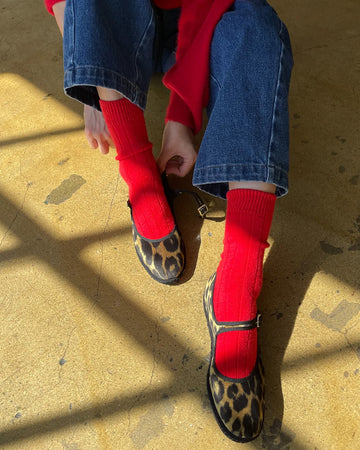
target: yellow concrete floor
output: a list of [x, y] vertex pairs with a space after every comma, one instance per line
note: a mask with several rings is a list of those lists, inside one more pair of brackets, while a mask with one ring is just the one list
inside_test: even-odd
[[[0, 339], [0, 449], [230, 449], [240, 446], [228, 440], [218, 429], [208, 403], [205, 383], [209, 350], [209, 338], [202, 308], [203, 286], [218, 264], [222, 243], [225, 203], [208, 198], [214, 220], [200, 220], [190, 199], [178, 199], [175, 211], [187, 245], [188, 263], [183, 282], [171, 288], [152, 281], [142, 269], [133, 249], [125, 184], [118, 176], [113, 150], [108, 157], [88, 148], [83, 133], [81, 106], [63, 96], [61, 40], [53, 19], [45, 11], [41, 2], [2, 0], [0, 22], [0, 306], [1, 316]], [[360, 38], [359, 31], [360, 3], [356, 0], [331, 1], [325, 0], [274, 1], [274, 6], [287, 24], [292, 38], [295, 62], [290, 99], [291, 113], [291, 155], [290, 194], [278, 202], [271, 234], [271, 246], [266, 255], [264, 286], [259, 303], [265, 319], [260, 335], [267, 380], [265, 425], [261, 437], [243, 448], [290, 449], [359, 449], [360, 441], [359, 383], [360, 379], [360, 300], [359, 285], [360, 217], [359, 114]], [[159, 78], [153, 78], [147, 114], [150, 135], [158, 151], [167, 96]], [[172, 180], [172, 185], [190, 185], [190, 180]]]

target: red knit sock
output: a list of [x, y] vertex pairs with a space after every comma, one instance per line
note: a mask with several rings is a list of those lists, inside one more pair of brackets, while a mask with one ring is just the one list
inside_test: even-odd
[[132, 209], [133, 219], [139, 233], [144, 237], [150, 239], [161, 239], [173, 231], [175, 224], [173, 216], [165, 195], [160, 176], [152, 151], [152, 145], [149, 141], [143, 111], [127, 99], [123, 98], [115, 101], [100, 101], [101, 108], [110, 133], [116, 147], [120, 173], [127, 184], [129, 189], [129, 198]]
[[[263, 258], [272, 219], [275, 203], [276, 195], [254, 190], [235, 189], [229, 191], [227, 195], [228, 202], [225, 227], [224, 248], [217, 272], [214, 291], [214, 309], [216, 320], [225, 322], [250, 320], [256, 317], [257, 311], [256, 301], [262, 287], [262, 274]], [[257, 328], [246, 331], [236, 331], [220, 334], [217, 339], [215, 358], [217, 368], [223, 375], [233, 378], [243, 378], [250, 374], [255, 365], [257, 354]]]

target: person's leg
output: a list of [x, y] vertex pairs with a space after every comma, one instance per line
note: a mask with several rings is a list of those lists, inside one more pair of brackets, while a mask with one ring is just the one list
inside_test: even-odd
[[182, 269], [182, 256], [180, 250], [169, 251], [160, 245], [171, 240], [172, 248], [176, 247], [174, 240], [180, 245], [179, 238], [174, 239], [175, 222], [166, 198], [147, 133], [143, 111], [146, 105], [147, 92], [154, 67], [154, 45], [156, 33], [156, 17], [150, 0], [134, 0], [130, 3], [119, 0], [97, 0], [90, 3], [83, 0], [68, 0], [66, 4], [64, 35], [65, 90], [68, 95], [84, 103], [101, 110], [117, 150], [117, 158], [121, 175], [129, 187], [129, 202], [131, 206], [135, 245], [139, 258], [150, 274], [159, 281], [170, 282], [178, 276]]
[[[159, 239], [170, 234], [174, 230], [175, 223], [165, 196], [163, 190], [149, 143], [146, 131], [144, 118], [142, 112], [125, 101], [117, 101], [124, 97], [119, 92], [102, 87], [97, 87], [101, 106], [111, 130], [117, 141], [118, 157], [120, 164], [120, 173], [129, 186], [129, 198], [132, 209], [133, 219], [140, 234], [149, 239]], [[152, 20], [156, 22], [156, 31], [151, 48], [153, 52], [152, 58], [154, 71], [165, 73], [175, 61], [175, 55], [177, 32], [177, 23], [181, 9], [164, 10], [154, 7]], [[135, 153], [131, 159], [128, 155], [135, 151], [133, 146], [148, 150]], [[139, 165], [143, 168], [139, 172]]]
[[83, 0], [66, 0], [63, 42], [64, 42], [64, 86], [66, 94], [75, 99], [100, 110], [99, 99], [97, 87], [116, 91], [144, 110], [146, 105], [147, 94], [150, 81], [153, 71], [153, 45], [156, 28], [155, 17], [150, 0], [134, 0], [128, 3], [121, 0], [94, 0], [90, 2]]
[[[225, 14], [215, 30], [211, 49], [209, 122], [202, 142], [194, 172], [194, 184], [212, 194], [228, 198], [223, 251], [216, 275], [207, 287], [205, 294], [205, 309], [211, 297], [214, 319], [219, 324], [228, 324], [229, 328], [217, 335], [213, 343], [214, 359], [209, 381], [214, 402], [220, 416], [232, 438], [237, 438], [241, 441], [253, 438], [260, 432], [262, 417], [262, 392], [257, 350], [256, 301], [261, 289], [263, 259], [271, 224], [276, 197], [287, 193], [288, 151], [288, 114], [287, 99], [292, 60], [290, 46], [286, 29], [269, 5], [264, 0], [237, 0], [232, 10]], [[220, 380], [224, 388], [225, 379], [230, 390], [238, 390], [235, 397], [217, 396]], [[241, 410], [247, 411], [248, 401], [252, 401], [250, 413], [241, 415]], [[253, 386], [244, 388], [247, 392], [240, 392], [246, 379]], [[234, 326], [238, 322], [246, 322], [246, 327]], [[240, 382], [231, 385], [231, 380]], [[246, 416], [249, 422], [246, 426]]]

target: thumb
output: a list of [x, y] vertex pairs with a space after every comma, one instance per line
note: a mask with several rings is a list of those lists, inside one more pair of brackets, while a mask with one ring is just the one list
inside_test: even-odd
[[163, 152], [161, 152], [157, 160], [157, 165], [160, 173], [163, 173], [165, 170], [167, 164], [167, 160]]
[[193, 165], [191, 161], [183, 159], [185, 158], [178, 156], [172, 158], [167, 162], [166, 167], [166, 172], [169, 176], [169, 174], [173, 174], [180, 177], [183, 177], [189, 173]]
[[187, 175], [189, 173], [193, 166], [193, 163], [189, 160], [184, 159], [178, 166], [177, 169], [177, 175], [181, 177], [183, 177]]

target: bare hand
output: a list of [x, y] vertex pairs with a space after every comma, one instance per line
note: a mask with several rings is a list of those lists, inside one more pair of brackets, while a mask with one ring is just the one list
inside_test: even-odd
[[84, 105], [85, 135], [91, 148], [98, 148], [102, 154], [107, 154], [109, 151], [109, 146], [114, 147], [114, 144], [111, 137], [107, 127], [102, 113], [96, 109], [91, 107], [87, 105]]
[[170, 121], [166, 123], [163, 134], [162, 148], [157, 162], [160, 173], [173, 174], [183, 177], [189, 173], [195, 163], [197, 156], [194, 145], [194, 138], [192, 130], [188, 127], [178, 122]]

